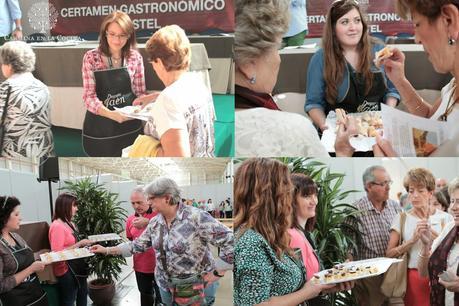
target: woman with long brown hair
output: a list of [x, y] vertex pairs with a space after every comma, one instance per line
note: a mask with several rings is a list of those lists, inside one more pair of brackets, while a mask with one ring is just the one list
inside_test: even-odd
[[333, 3], [328, 12], [323, 37], [323, 48], [316, 51], [309, 64], [307, 76], [307, 95], [305, 109], [317, 127], [322, 131], [328, 128], [325, 123], [325, 117], [328, 112], [337, 108], [341, 108], [350, 113], [380, 110], [380, 104], [384, 103], [391, 106], [395, 106], [400, 97], [397, 91], [386, 77], [383, 67], [379, 68], [373, 64], [373, 55], [385, 46], [369, 36], [367, 23], [356, 0], [338, 0]]
[[250, 159], [242, 163], [237, 170], [234, 183], [235, 220], [234, 225], [236, 233], [234, 276], [234, 305], [255, 305], [263, 303], [263, 305], [297, 305], [318, 295], [325, 290], [331, 289], [335, 285], [323, 285], [305, 281], [305, 275], [301, 259], [297, 259], [289, 245], [290, 241], [288, 230], [291, 226], [292, 204], [292, 193], [293, 187], [287, 166], [276, 160], [261, 158], [257, 159]]
[[121, 156], [122, 149], [132, 144], [136, 138], [142, 131], [142, 123], [138, 120], [130, 120], [115, 109], [132, 105], [134, 100], [144, 96], [146, 92], [143, 59], [136, 49], [136, 36], [133, 22], [125, 12], [115, 11], [105, 17], [100, 27], [99, 42], [99, 47], [89, 51], [84, 55], [82, 67], [83, 89], [83, 99], [87, 110], [83, 127], [83, 147], [88, 156]]

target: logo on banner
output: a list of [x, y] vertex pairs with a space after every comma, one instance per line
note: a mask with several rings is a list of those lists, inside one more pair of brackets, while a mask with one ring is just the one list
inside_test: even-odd
[[51, 3], [45, 2], [40, 2], [34, 3], [31, 7], [28, 12], [28, 19], [30, 24], [32, 28], [40, 33], [46, 34], [49, 31], [56, 26], [58, 20], [59, 14], [55, 7]]

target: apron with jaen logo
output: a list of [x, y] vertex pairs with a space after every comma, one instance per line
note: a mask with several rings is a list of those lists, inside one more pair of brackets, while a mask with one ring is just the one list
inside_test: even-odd
[[[122, 123], [86, 111], [83, 127], [83, 147], [85, 152], [88, 156], [101, 157], [112, 157], [121, 156], [123, 148], [127, 147], [133, 143], [138, 135], [141, 134], [143, 128], [140, 120], [129, 120]], [[130, 76], [126, 67], [123, 64], [121, 68], [112, 68], [105, 70], [94, 71], [96, 87], [96, 93], [99, 100], [110, 110], [127, 106], [131, 106], [136, 97], [132, 90]], [[110, 68], [112, 66], [111, 59], [109, 59]]]

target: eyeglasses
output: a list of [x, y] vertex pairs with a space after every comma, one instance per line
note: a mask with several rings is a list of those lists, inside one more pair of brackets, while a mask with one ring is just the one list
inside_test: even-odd
[[371, 184], [376, 185], [383, 187], [385, 186], [389, 186], [394, 182], [390, 180], [387, 181], [379, 182], [371, 182]]
[[125, 34], [120, 34], [120, 35], [110, 32], [106, 32], [107, 37], [111, 38], [109, 39], [113, 39], [117, 38], [121, 40], [127, 40], [129, 37], [129, 35]]
[[5, 198], [1, 206], [1, 208], [2, 210], [5, 206], [9, 198], [9, 196], [5, 196]]
[[338, 6], [343, 5], [345, 3], [349, 3], [359, 6], [359, 2], [355, 0], [336, 0], [332, 2], [331, 7], [332, 8], [334, 8]]

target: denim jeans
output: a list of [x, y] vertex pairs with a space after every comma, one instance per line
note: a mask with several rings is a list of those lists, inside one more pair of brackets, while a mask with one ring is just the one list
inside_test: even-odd
[[60, 298], [60, 306], [73, 306], [75, 301], [77, 306], [87, 306], [87, 296], [88, 292], [87, 285], [87, 279], [79, 277], [78, 281], [69, 269], [64, 275], [57, 277], [58, 282], [58, 286]]
[[[214, 304], [215, 300], [216, 291], [219, 285], [218, 281], [213, 283], [209, 284], [208, 284], [206, 288], [204, 289], [205, 297], [205, 301], [204, 306], [210, 306]], [[167, 306], [173, 306], [172, 301], [172, 296], [169, 290], [166, 291], [159, 287], [161, 295], [162, 303]]]

